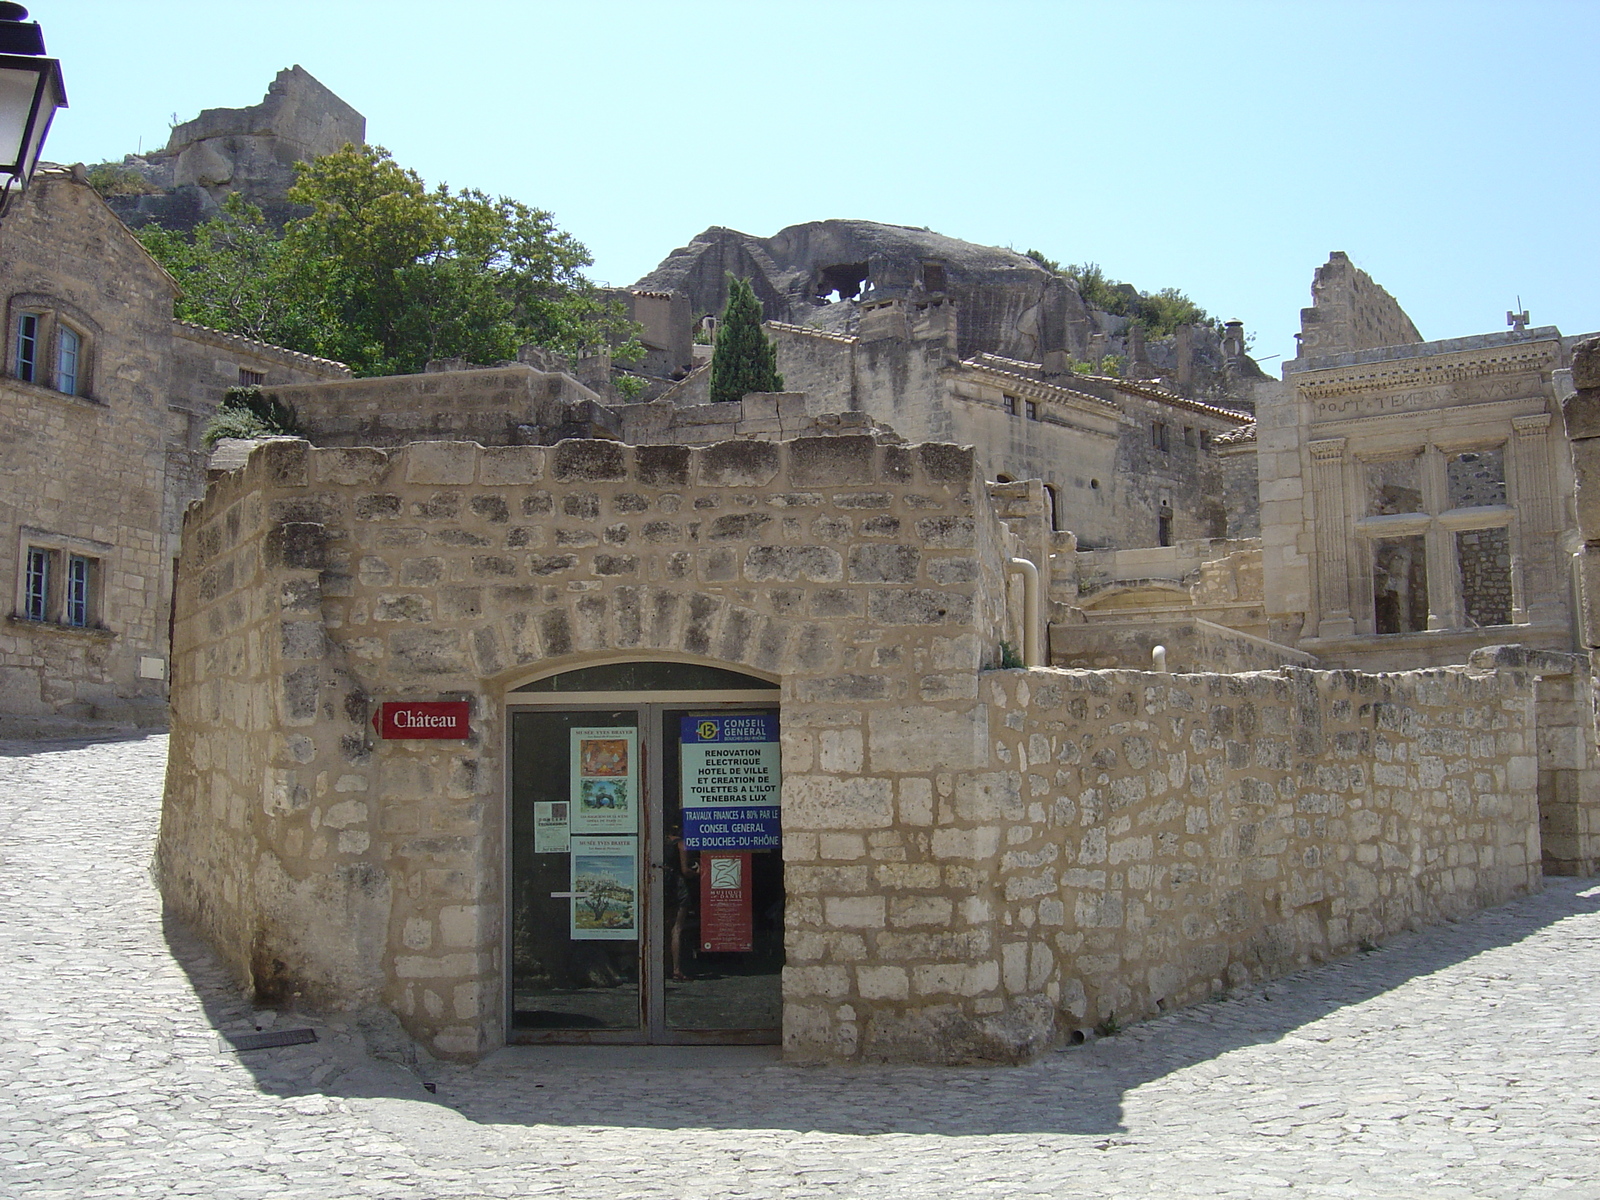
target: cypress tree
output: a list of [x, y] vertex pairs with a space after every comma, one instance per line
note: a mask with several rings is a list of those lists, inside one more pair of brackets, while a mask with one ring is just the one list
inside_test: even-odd
[[776, 349], [761, 329], [762, 309], [749, 280], [734, 278], [730, 272], [728, 301], [717, 330], [711, 365], [710, 398], [713, 403], [741, 400], [746, 393], [782, 391], [784, 383], [776, 368]]

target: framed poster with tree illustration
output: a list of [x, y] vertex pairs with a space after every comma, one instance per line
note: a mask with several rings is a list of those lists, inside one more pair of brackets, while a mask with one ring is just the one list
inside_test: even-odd
[[571, 759], [570, 830], [573, 835], [616, 834], [638, 834], [639, 812], [637, 729], [630, 727], [602, 727], [598, 728], [573, 728], [570, 732]]

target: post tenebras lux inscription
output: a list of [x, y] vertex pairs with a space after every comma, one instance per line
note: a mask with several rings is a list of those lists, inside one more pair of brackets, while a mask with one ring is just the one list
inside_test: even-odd
[[470, 735], [469, 716], [470, 704], [466, 701], [440, 701], [436, 702], [384, 702], [374, 716], [373, 724], [382, 739], [465, 739]]
[[[1320, 394], [1313, 397], [1318, 418], [1371, 415], [1389, 412], [1444, 407], [1462, 402], [1461, 387], [1446, 384], [1378, 394], [1351, 395], [1340, 392], [1338, 383], [1316, 385]], [[1471, 399], [1492, 401], [1539, 395], [1539, 378], [1516, 377], [1478, 380], [1471, 385]]]

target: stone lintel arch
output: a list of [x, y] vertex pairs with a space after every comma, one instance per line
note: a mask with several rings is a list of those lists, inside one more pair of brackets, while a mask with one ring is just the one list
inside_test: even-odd
[[775, 687], [794, 674], [825, 674], [838, 664], [839, 630], [822, 621], [765, 612], [743, 602], [734, 589], [621, 585], [602, 592], [581, 593], [547, 605], [518, 607], [498, 612], [473, 632], [473, 644], [486, 698], [495, 698], [529, 682], [578, 667], [628, 661], [674, 661], [726, 667], [772, 681]]
[[766, 682], [775, 691], [781, 687], [782, 677], [775, 673], [710, 657], [670, 651], [598, 651], [545, 662], [532, 670], [523, 669], [507, 674], [486, 687], [488, 694], [510, 699], [521, 689], [533, 684], [581, 669], [640, 663], [714, 667], [738, 672]]

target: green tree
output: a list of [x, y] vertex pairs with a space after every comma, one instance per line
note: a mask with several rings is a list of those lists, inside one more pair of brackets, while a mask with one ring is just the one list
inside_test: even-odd
[[236, 204], [198, 230], [192, 242], [161, 230], [147, 236], [146, 245], [186, 288], [180, 316], [348, 363], [359, 376], [417, 372], [431, 358], [462, 357], [482, 363], [512, 358], [521, 344], [533, 342], [575, 357], [609, 346], [616, 360], [630, 362], [643, 351], [619, 304], [606, 299], [582, 272], [591, 260], [580, 242], [557, 228], [550, 213], [474, 189], [427, 188], [416, 172], [398, 165], [381, 146], [351, 146], [299, 166], [289, 199], [311, 210], [277, 236], [249, 206]]
[[137, 235], [145, 247], [175, 278], [183, 290], [174, 310], [179, 318], [259, 340], [305, 350], [317, 340], [298, 274], [278, 232], [265, 221], [260, 210], [236, 195], [227, 196], [218, 215], [196, 227], [191, 239], [153, 224], [143, 227]]
[[773, 392], [783, 390], [784, 382], [776, 367], [776, 350], [761, 328], [762, 308], [748, 279], [738, 279], [728, 273], [729, 298], [717, 330], [711, 364], [710, 397], [712, 403], [735, 401], [752, 392]]

